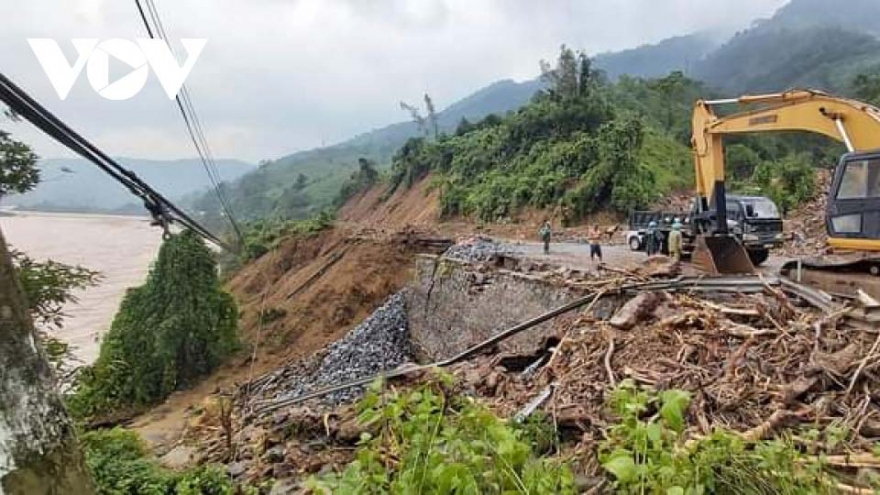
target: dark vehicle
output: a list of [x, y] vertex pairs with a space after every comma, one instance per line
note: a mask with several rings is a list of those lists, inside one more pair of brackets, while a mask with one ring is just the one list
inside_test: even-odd
[[[783, 239], [783, 222], [775, 203], [768, 198], [759, 196], [741, 196], [729, 195], [727, 199], [727, 222], [728, 228], [744, 246], [753, 264], [760, 265], [769, 257], [769, 249], [782, 245]], [[651, 221], [656, 222], [664, 240], [661, 251], [666, 252], [666, 240], [675, 220], [681, 221], [684, 244], [682, 254], [686, 256], [693, 252], [696, 233], [694, 226], [696, 214], [691, 212], [651, 211], [635, 211], [630, 214], [629, 229], [626, 234], [626, 240], [631, 249], [636, 251], [645, 249], [645, 235]]]

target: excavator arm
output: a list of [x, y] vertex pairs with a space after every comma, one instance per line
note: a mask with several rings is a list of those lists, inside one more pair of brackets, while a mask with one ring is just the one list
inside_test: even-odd
[[[844, 143], [850, 153], [880, 149], [880, 110], [863, 102], [833, 96], [820, 91], [808, 90], [792, 90], [784, 93], [746, 96], [725, 100], [701, 100], [696, 103], [693, 114], [692, 147], [695, 161], [696, 191], [699, 207], [702, 211], [707, 212], [714, 207], [715, 215], [711, 233], [717, 236], [727, 235], [725, 173], [723, 136], [740, 134], [791, 131], [803, 131], [821, 134]], [[746, 107], [746, 110], [722, 116], [715, 114], [716, 106], [735, 104]], [[880, 239], [871, 240], [880, 251]], [[725, 249], [730, 252], [730, 243], [717, 242], [725, 245]], [[839, 182], [839, 170], [834, 184]], [[834, 232], [829, 232], [834, 242]], [[861, 242], [854, 244], [865, 245]]]

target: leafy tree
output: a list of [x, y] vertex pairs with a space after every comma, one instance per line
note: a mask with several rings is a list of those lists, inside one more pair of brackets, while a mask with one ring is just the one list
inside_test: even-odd
[[353, 173], [342, 187], [337, 198], [334, 202], [336, 206], [341, 206], [350, 198], [368, 189], [378, 182], [379, 178], [379, 173], [374, 162], [368, 159], [362, 157], [358, 159], [358, 170]]
[[794, 155], [794, 154], [777, 161], [767, 161], [761, 164], [755, 172], [753, 179], [754, 183], [762, 188], [763, 192], [773, 199], [779, 208], [786, 213], [802, 202], [812, 197], [816, 191], [815, 172], [811, 164], [809, 155], [803, 154]]
[[165, 398], [174, 391], [193, 384], [201, 377], [214, 370], [238, 346], [236, 306], [231, 296], [220, 288], [214, 256], [196, 234], [188, 230], [173, 236], [162, 245], [157, 259], [144, 285], [128, 291], [112, 324], [111, 329], [102, 342], [99, 357], [93, 366], [83, 371], [78, 380], [76, 393], [70, 400], [71, 410], [80, 417], [104, 414], [123, 408], [150, 405]]
[[308, 178], [305, 174], [299, 173], [297, 176], [294, 186], [296, 190], [300, 190], [304, 189], [307, 184], [308, 180]]
[[566, 100], [582, 97], [588, 97], [598, 81], [598, 73], [592, 69], [592, 65], [588, 56], [582, 52], [575, 52], [566, 46], [562, 45], [555, 67], [548, 62], [542, 60], [540, 64], [541, 72], [541, 79], [549, 85], [547, 92], [551, 97]]
[[[34, 260], [21, 251], [11, 249], [10, 254], [39, 336], [50, 362], [59, 370], [71, 359], [69, 344], [48, 334], [50, 330], [61, 328], [64, 316], [62, 309], [65, 304], [76, 302], [75, 290], [82, 289], [97, 284], [98, 273], [81, 266], [73, 266], [51, 260], [43, 262]], [[7, 132], [0, 131], [0, 198], [7, 193], [24, 193], [34, 188], [41, 179], [36, 162], [38, 158], [26, 144], [12, 139]]]
[[735, 143], [725, 147], [725, 160], [726, 168], [729, 177], [735, 181], [745, 181], [751, 178], [755, 171], [762, 161], [758, 153], [752, 148], [744, 144]]
[[39, 170], [36, 166], [37, 156], [26, 144], [12, 139], [8, 133], [0, 130], [0, 198], [11, 193], [24, 193], [36, 186], [40, 178]]
[[871, 73], [865, 73], [859, 74], [852, 80], [852, 88], [855, 97], [863, 101], [876, 105], [880, 105], [880, 69]]

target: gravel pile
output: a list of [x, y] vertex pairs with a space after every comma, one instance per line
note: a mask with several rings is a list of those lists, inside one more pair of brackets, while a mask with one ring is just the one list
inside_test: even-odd
[[[354, 329], [341, 339], [330, 345], [325, 351], [311, 359], [286, 368], [277, 382], [275, 397], [279, 399], [292, 398], [314, 390], [369, 376], [395, 368], [404, 363], [412, 361], [408, 337], [408, 325], [405, 307], [404, 292], [402, 291], [391, 296], [385, 303]], [[363, 393], [363, 388], [352, 388], [324, 396], [322, 403], [333, 405], [358, 399]]]
[[516, 252], [515, 248], [510, 245], [498, 242], [490, 238], [482, 237], [477, 237], [451, 246], [442, 256], [448, 258], [468, 262], [484, 262], [491, 261], [501, 255], [510, 255]]

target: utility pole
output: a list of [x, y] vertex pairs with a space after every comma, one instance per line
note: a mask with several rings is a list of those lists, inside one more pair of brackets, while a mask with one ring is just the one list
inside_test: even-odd
[[94, 489], [75, 435], [73, 425], [54, 386], [52, 371], [37, 343], [33, 324], [3, 236], [0, 231], [0, 495], [92, 495]]

